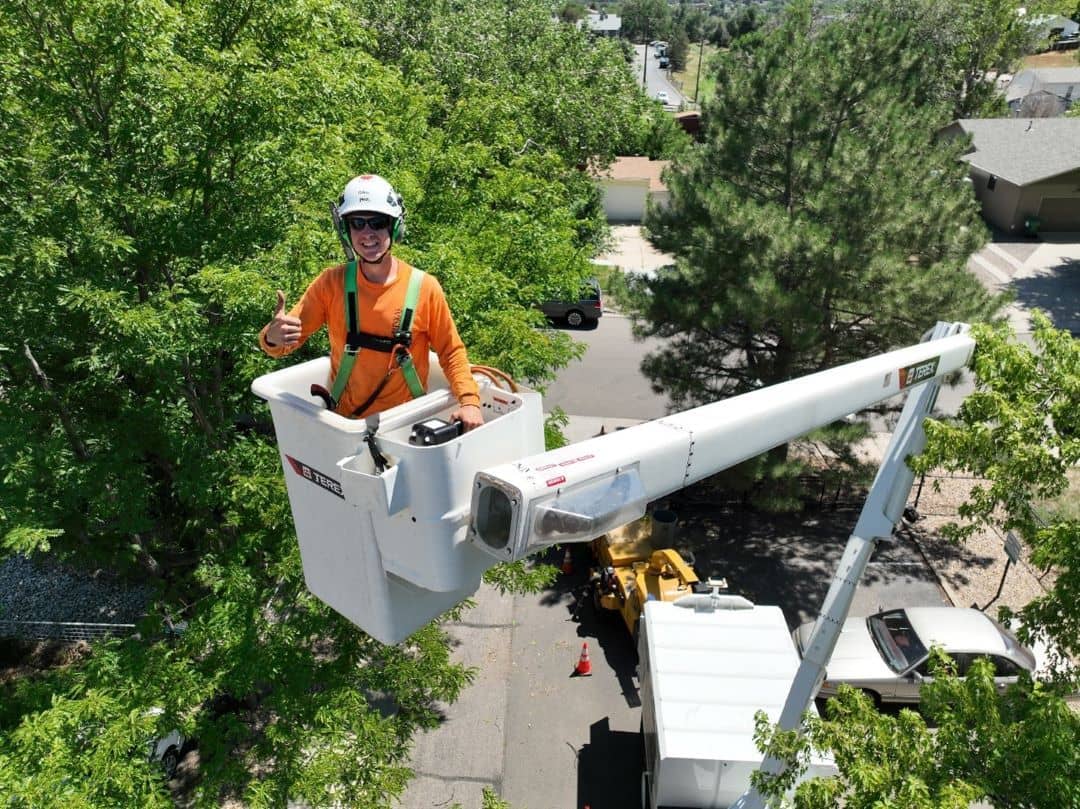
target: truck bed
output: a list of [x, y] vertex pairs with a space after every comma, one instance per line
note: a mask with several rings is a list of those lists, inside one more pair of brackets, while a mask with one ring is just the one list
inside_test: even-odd
[[[780, 608], [769, 606], [701, 613], [665, 602], [647, 602], [640, 637], [642, 716], [652, 807], [728, 807], [749, 787], [749, 774], [759, 766], [762, 757], [753, 740], [755, 712], [762, 709], [774, 723], [778, 718], [800, 662]], [[826, 758], [813, 761], [809, 776], [833, 774], [836, 770]]]

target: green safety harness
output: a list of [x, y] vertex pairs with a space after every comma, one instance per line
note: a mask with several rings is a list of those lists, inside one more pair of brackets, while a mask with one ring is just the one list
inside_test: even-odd
[[393, 355], [386, 374], [366, 401], [353, 410], [351, 416], [357, 416], [370, 407], [386, 385], [396, 368], [400, 368], [410, 392], [414, 398], [424, 395], [425, 391], [415, 367], [409, 349], [411, 345], [411, 328], [421, 286], [425, 273], [421, 270], [412, 268], [400, 321], [392, 336], [388, 337], [360, 331], [357, 303], [357, 260], [348, 261], [345, 271], [345, 312], [347, 333], [346, 342], [336, 376], [329, 390], [318, 384], [311, 384], [311, 395], [321, 397], [330, 411], [336, 409], [350, 377], [357, 355], [362, 347]]

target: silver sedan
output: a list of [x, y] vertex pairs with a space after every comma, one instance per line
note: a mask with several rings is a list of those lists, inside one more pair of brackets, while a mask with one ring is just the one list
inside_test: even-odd
[[[818, 693], [819, 697], [834, 696], [841, 682], [862, 690], [877, 704], [888, 703], [918, 704], [921, 686], [933, 679], [929, 671], [929, 655], [931, 647], [940, 647], [955, 661], [959, 675], [963, 676], [976, 658], [987, 657], [994, 667], [996, 684], [1001, 691], [1014, 682], [1021, 670], [1035, 673], [1040, 665], [1032, 651], [1020, 644], [1013, 634], [989, 617], [975, 609], [952, 607], [913, 607], [886, 611], [867, 617], [853, 617], [846, 620], [828, 665], [825, 679]], [[793, 636], [800, 654], [809, 643], [814, 624], [808, 622], [794, 631]]]

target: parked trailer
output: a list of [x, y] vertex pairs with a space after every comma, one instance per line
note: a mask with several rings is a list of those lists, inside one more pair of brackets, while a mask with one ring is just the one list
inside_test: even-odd
[[[753, 741], [755, 712], [763, 710], [774, 724], [778, 719], [800, 663], [781, 609], [774, 606], [756, 606], [739, 596], [693, 595], [679, 602], [647, 601], [640, 626], [639, 655], [645, 770], [642, 777], [642, 806], [648, 809], [663, 807], [698, 807], [702, 809], [727, 809], [745, 793], [753, 771], [759, 768], [763, 757]], [[803, 778], [834, 775], [837, 771], [830, 758], [814, 757]]]

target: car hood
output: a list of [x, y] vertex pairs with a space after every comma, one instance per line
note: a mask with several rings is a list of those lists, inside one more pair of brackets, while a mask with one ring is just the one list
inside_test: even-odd
[[[893, 679], [897, 674], [885, 664], [867, 629], [865, 617], [858, 617], [845, 620], [833, 652], [826, 666], [826, 679], [831, 680], [868, 680]], [[813, 627], [813, 623], [801, 625], [797, 631], [800, 650], [804, 650], [808, 644]]]

